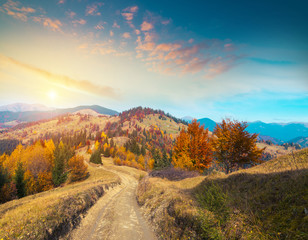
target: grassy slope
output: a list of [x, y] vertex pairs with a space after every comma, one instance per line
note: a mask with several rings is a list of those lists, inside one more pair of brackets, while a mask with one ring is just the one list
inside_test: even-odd
[[[21, 140], [25, 144], [29, 142], [31, 138], [36, 139], [48, 132], [51, 133], [57, 133], [75, 131], [80, 131], [86, 129], [89, 134], [90, 130], [90, 123], [99, 125], [100, 131], [102, 131], [108, 121], [112, 123], [120, 120], [120, 118], [116, 116], [108, 116], [100, 117], [90, 116], [90, 120], [80, 122], [80, 117], [77, 115], [69, 115], [72, 121], [66, 122], [59, 124], [57, 119], [38, 124], [28, 127], [22, 129], [12, 130], [0, 134], [0, 139], [17, 139]], [[179, 132], [179, 128], [186, 128], [186, 125], [176, 123], [172, 119], [168, 118], [165, 120], [159, 119], [159, 114], [149, 115], [144, 118], [143, 122], [135, 121], [140, 127], [148, 129], [152, 126], [157, 126], [168, 134], [172, 134], [174, 138]], [[130, 122], [126, 121], [123, 126], [123, 131], [128, 129], [130, 133], [136, 128], [129, 128], [129, 123]], [[127, 139], [123, 141], [119, 140], [121, 146]], [[27, 136], [23, 137], [23, 132], [27, 132]]]
[[242, 170], [228, 175], [217, 173], [211, 176], [186, 179], [176, 182], [158, 178], [145, 178], [140, 184], [138, 190], [138, 199], [148, 219], [152, 221], [159, 236], [163, 239], [308, 239], [308, 217], [304, 209], [308, 207], [308, 150], [306, 149], [291, 155], [283, 156], [247, 170]]
[[[60, 133], [66, 131], [66, 132], [75, 131], [80, 131], [86, 129], [88, 133], [90, 128], [90, 123], [94, 124], [98, 124], [101, 130], [104, 128], [107, 121], [113, 122], [118, 120], [118, 117], [98, 117], [90, 116], [89, 121], [84, 121], [80, 122], [80, 117], [77, 115], [69, 115], [72, 121], [59, 124], [57, 124], [58, 120], [52, 120], [32, 126], [21, 129], [16, 130], [12, 130], [8, 132], [0, 134], [0, 139], [13, 139], [13, 138], [21, 140], [25, 143], [29, 142], [30, 138], [36, 139], [48, 132], [51, 133]], [[27, 137], [22, 137], [23, 131], [27, 131]]]
[[99, 197], [103, 195], [105, 190], [114, 185], [118, 184], [120, 180], [117, 175], [96, 167], [89, 166], [90, 177], [86, 181], [68, 185], [48, 191], [26, 197], [21, 199], [8, 202], [4, 204], [0, 205], [0, 239], [54, 239], [68, 230], [70, 226], [80, 219], [80, 215], [84, 212], [97, 201]]
[[282, 146], [276, 145], [269, 145], [265, 143], [257, 143], [257, 147], [260, 148], [265, 148], [265, 153], [269, 153], [272, 157], [273, 158], [279, 157], [283, 155], [289, 154], [293, 151], [295, 151], [295, 148], [293, 147], [288, 147], [288, 149], [286, 149]]

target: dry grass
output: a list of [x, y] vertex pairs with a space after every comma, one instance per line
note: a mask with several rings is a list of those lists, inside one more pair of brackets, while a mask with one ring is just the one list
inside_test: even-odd
[[272, 157], [273, 159], [284, 155], [289, 154], [296, 149], [294, 147], [290, 147], [287, 149], [286, 150], [283, 146], [273, 145], [269, 145], [265, 143], [257, 143], [257, 147], [261, 149], [264, 148], [265, 148], [265, 153], [269, 153]]
[[308, 239], [308, 217], [304, 210], [308, 208], [308, 148], [270, 161], [250, 169], [242, 170], [228, 175], [217, 173], [204, 177], [187, 178], [180, 181], [171, 181], [160, 178], [145, 178], [140, 184], [138, 190], [138, 200], [149, 221], [151, 221], [161, 239], [293, 239]]
[[104, 194], [104, 191], [110, 187], [119, 183], [119, 179], [117, 175], [99, 168], [89, 167], [90, 176], [86, 181], [68, 185], [48, 191], [26, 197], [21, 199], [8, 202], [4, 204], [0, 205], [0, 239], [52, 239], [57, 237], [67, 231], [72, 224], [80, 219], [80, 215], [84, 212], [97, 201], [100, 196]]

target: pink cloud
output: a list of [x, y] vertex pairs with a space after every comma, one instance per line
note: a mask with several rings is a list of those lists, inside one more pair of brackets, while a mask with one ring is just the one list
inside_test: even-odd
[[211, 60], [210, 58], [206, 59], [200, 59], [196, 57], [197, 58], [194, 58], [189, 62], [183, 66], [183, 68], [182, 72], [185, 73], [194, 73], [192, 74], [199, 72], [205, 68], [210, 61]]
[[113, 37], [114, 35], [114, 33], [111, 29], [110, 31], [110, 37]]
[[127, 21], [131, 21], [133, 18], [133, 13], [122, 13], [122, 15]]
[[141, 32], [139, 31], [141, 30], [135, 29], [135, 33], [136, 35], [140, 35]]
[[8, 0], [7, 2], [2, 5], [2, 7], [0, 7], [0, 11], [5, 13], [15, 18], [25, 22], [28, 20], [28, 15], [36, 12], [36, 10], [30, 7], [17, 7], [21, 4], [19, 2], [15, 2], [11, 0]]
[[128, 7], [123, 10], [125, 12], [127, 12], [136, 13], [138, 10], [139, 9], [138, 6], [131, 6], [133, 7]]
[[206, 69], [204, 77], [208, 79], [211, 79], [228, 71], [232, 68], [236, 66], [238, 64], [238, 60], [239, 60], [243, 57], [239, 56], [232, 55], [224, 57], [218, 57], [213, 61], [211, 63], [207, 69]]
[[123, 10], [121, 14], [126, 20], [127, 21], [131, 24], [131, 22], [136, 14], [138, 10], [138, 6], [131, 6], [133, 7], [128, 7]]
[[86, 24], [86, 20], [82, 19], [78, 20], [75, 20], [71, 22], [74, 24], [78, 24], [82, 25]]
[[115, 20], [112, 27], [115, 28], [120, 28], [120, 27]]
[[104, 29], [104, 24], [106, 24], [106, 22], [104, 22], [100, 21], [94, 28], [98, 30], [100, 30]]
[[59, 0], [58, 4], [64, 4], [65, 0]]
[[49, 28], [53, 31], [61, 31], [61, 27], [62, 25], [61, 21], [57, 19], [53, 20], [49, 18], [45, 17], [34, 17], [32, 18], [34, 22], [42, 23], [43, 25], [44, 26]]
[[205, 48], [207, 46], [203, 43], [201, 43], [190, 47], [187, 47], [173, 51], [171, 51], [166, 55], [165, 60], [180, 58], [190, 58], [194, 56], [196, 54], [200, 52], [200, 50]]
[[76, 13], [72, 11], [67, 11], [66, 14], [68, 17], [73, 18], [74, 18], [75, 15], [76, 17]]
[[162, 51], [166, 52], [173, 51], [181, 47], [183, 45], [175, 43], [174, 44], [172, 43], [161, 43], [163, 44], [159, 44], [156, 48], [155, 51]]
[[162, 23], [160, 24], [167, 25], [172, 21], [170, 20], [164, 20], [160, 22]]
[[154, 28], [153, 24], [146, 21], [144, 21], [141, 25], [141, 31], [148, 31]]
[[89, 15], [96, 16], [100, 16], [101, 14], [98, 10], [99, 7], [103, 5], [103, 3], [94, 3], [92, 4], [87, 6], [86, 9], [86, 16]]
[[145, 35], [144, 40], [146, 42], [153, 42], [157, 37], [158, 36], [154, 33], [150, 32], [145, 32], [144, 35]]
[[194, 42], [194, 39], [192, 38], [188, 40], [188, 44], [189, 42], [190, 44]]
[[122, 37], [127, 39], [131, 38], [131, 36], [129, 32], [124, 32], [126, 33], [123, 33]]
[[145, 51], [152, 51], [155, 47], [156, 44], [153, 42], [149, 42], [147, 43], [138, 45], [136, 49], [137, 49]]

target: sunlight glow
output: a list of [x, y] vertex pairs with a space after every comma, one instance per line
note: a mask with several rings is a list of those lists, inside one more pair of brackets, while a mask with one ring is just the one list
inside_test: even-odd
[[55, 99], [57, 96], [56, 92], [51, 90], [52, 91], [48, 92], [48, 96], [51, 100], [55, 100]]

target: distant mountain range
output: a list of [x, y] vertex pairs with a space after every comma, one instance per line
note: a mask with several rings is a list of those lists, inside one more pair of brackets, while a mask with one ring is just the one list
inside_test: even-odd
[[[117, 111], [96, 105], [86, 106], [80, 106], [72, 108], [60, 109], [52, 109], [40, 104], [29, 104], [17, 103], [4, 106], [0, 106], [0, 127], [11, 127], [16, 125], [21, 122], [28, 122], [46, 119], [68, 113], [86, 113], [92, 115], [96, 113], [106, 115], [115, 115], [119, 114]], [[287, 123], [283, 124], [275, 123], [266, 123], [259, 121], [255, 122], [249, 122], [247, 130], [251, 133], [259, 133], [259, 140], [269, 140], [276, 144], [280, 144], [286, 142], [291, 142], [300, 144], [302, 146], [308, 146], [308, 123]], [[215, 128], [216, 122], [208, 118], [203, 118], [196, 120], [202, 125], [203, 125], [211, 131]], [[181, 118], [187, 122], [191, 122], [193, 118], [189, 116]]]
[[[0, 111], [0, 127], [8, 127], [16, 125], [16, 123], [21, 122], [26, 122], [37, 121], [54, 117], [64, 114], [69, 113], [75, 113], [83, 110], [87, 110], [87, 112], [92, 112], [88, 110], [94, 111], [99, 114], [110, 115], [115, 115], [119, 113], [114, 110], [102, 107], [97, 105], [85, 106], [80, 106], [72, 108], [60, 109], [55, 109], [51, 110], [51, 109], [42, 105], [33, 104], [23, 104], [17, 103], [19, 104], [13, 104], [0, 107], [1, 109], [6, 111]], [[31, 109], [38, 109], [32, 111]], [[12, 122], [12, 124], [9, 123]]]
[[0, 106], [0, 112], [7, 111], [14, 112], [18, 112], [35, 111], [49, 111], [54, 109], [49, 107], [48, 107], [41, 104], [33, 104], [17, 103], [13, 103], [15, 104], [3, 105], [5, 106]]
[[[308, 144], [308, 124], [302, 123], [286, 123], [282, 124], [276, 123], [266, 123], [259, 121], [255, 122], [248, 122], [247, 130], [251, 133], [259, 133], [259, 140], [270, 140], [276, 144], [281, 144], [285, 142], [289, 142], [298, 143], [302, 146]], [[206, 125], [204, 127], [209, 129], [209, 131], [213, 131], [216, 125], [216, 122], [208, 118], [204, 118], [196, 120], [202, 125]]]

